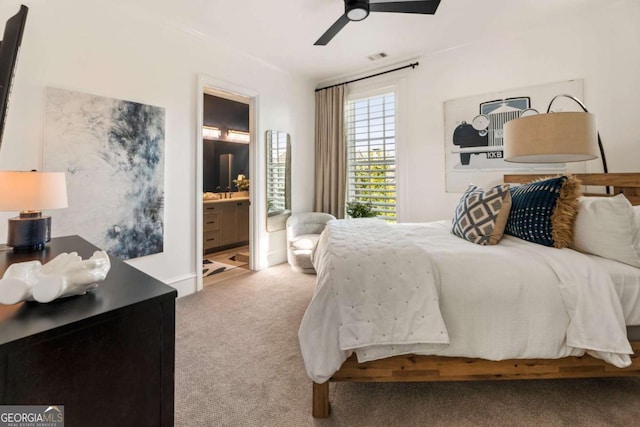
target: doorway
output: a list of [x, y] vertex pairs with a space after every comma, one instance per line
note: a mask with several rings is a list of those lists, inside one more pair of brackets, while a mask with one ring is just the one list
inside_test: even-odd
[[197, 290], [202, 290], [206, 286], [247, 272], [255, 268], [254, 209], [252, 186], [252, 177], [255, 173], [254, 161], [255, 143], [255, 94], [236, 88], [229, 88], [201, 77], [199, 87], [198, 120], [197, 181], [196, 214]]

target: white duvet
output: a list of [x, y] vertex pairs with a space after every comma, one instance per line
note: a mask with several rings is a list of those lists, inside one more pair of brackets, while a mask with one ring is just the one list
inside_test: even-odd
[[628, 341], [621, 305], [608, 273], [586, 256], [569, 249], [556, 249], [530, 243], [507, 236], [496, 246], [481, 246], [470, 243], [451, 234], [449, 222], [388, 225], [381, 220], [332, 220], [321, 237], [314, 255], [317, 283], [313, 298], [304, 316], [298, 333], [308, 377], [321, 384], [334, 374], [354, 350], [360, 362], [406, 353], [482, 358], [492, 360], [519, 358], [555, 358], [584, 355], [585, 351], [618, 367], [629, 366], [632, 352]]

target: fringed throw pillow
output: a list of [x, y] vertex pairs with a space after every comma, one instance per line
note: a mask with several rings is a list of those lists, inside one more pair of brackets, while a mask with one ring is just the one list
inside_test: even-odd
[[473, 243], [484, 245], [493, 245], [498, 243], [502, 237], [509, 213], [511, 198], [508, 184], [501, 184], [486, 191], [474, 185], [470, 185], [461, 198], [456, 208], [452, 226], [452, 233]]
[[511, 188], [512, 206], [504, 233], [538, 244], [560, 248], [568, 247], [572, 240], [575, 221], [579, 209], [578, 199], [580, 195], [580, 180], [571, 175], [544, 179], [526, 184]]

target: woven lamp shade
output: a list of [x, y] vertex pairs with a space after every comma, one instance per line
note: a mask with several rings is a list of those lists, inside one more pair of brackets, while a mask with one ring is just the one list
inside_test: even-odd
[[575, 162], [596, 159], [598, 155], [598, 140], [595, 115], [585, 112], [558, 112], [524, 117], [509, 121], [504, 126], [504, 161], [520, 163], [556, 163]]

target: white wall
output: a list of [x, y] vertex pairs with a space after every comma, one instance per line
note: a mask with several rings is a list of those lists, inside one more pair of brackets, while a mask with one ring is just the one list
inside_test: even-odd
[[[0, 22], [16, 13], [21, 3], [27, 4], [29, 10], [5, 133], [0, 153], [0, 169], [18, 170], [41, 169], [42, 163], [45, 87], [51, 86], [160, 106], [166, 108], [165, 185], [165, 253], [130, 260], [131, 264], [161, 280], [177, 286], [182, 293], [195, 290], [196, 252], [195, 227], [197, 198], [195, 192], [196, 136], [197, 80], [199, 75], [247, 88], [258, 94], [258, 151], [264, 151], [264, 133], [268, 128], [290, 132], [292, 141], [293, 171], [292, 205], [294, 211], [310, 210], [312, 206], [313, 170], [306, 165], [313, 165], [313, 85], [311, 81], [284, 72], [224, 46], [156, 20], [153, 16], [111, 5], [107, 1], [41, 0], [23, 1], [3, 0], [0, 9]], [[273, 264], [285, 261], [284, 232], [267, 234], [262, 220], [259, 225], [268, 263]], [[6, 241], [6, 218], [16, 215], [12, 213], [0, 216], [0, 241]], [[263, 184], [253, 179], [252, 191], [262, 191]]]
[[[590, 112], [596, 114], [610, 172], [640, 172], [640, 132], [638, 128], [640, 87], [640, 2], [631, 1], [603, 2], [602, 8], [586, 10], [578, 15], [559, 17], [546, 27], [516, 35], [506, 35], [501, 39], [482, 40], [451, 50], [419, 58], [420, 66], [413, 71], [402, 73], [407, 82], [407, 114], [402, 149], [404, 153], [399, 185], [403, 187], [403, 193], [399, 195], [403, 221], [423, 221], [450, 218], [460, 194], [445, 193], [444, 148], [444, 125], [443, 104], [445, 100], [578, 78], [584, 78], [584, 100]], [[587, 172], [602, 172], [600, 159], [587, 163]]]
[[[0, 159], [0, 169], [29, 169], [41, 167], [43, 142], [44, 88], [53, 86], [166, 107], [165, 253], [130, 261], [133, 265], [166, 282], [176, 284], [185, 292], [195, 288], [195, 182], [197, 78], [200, 74], [237, 86], [246, 87], [259, 94], [258, 117], [259, 150], [263, 150], [265, 129], [286, 130], [292, 134], [293, 211], [312, 209], [313, 167], [313, 84], [209, 40], [182, 31], [145, 14], [117, 8], [106, 1], [34, 0], [24, 2], [30, 9]], [[546, 27], [496, 39], [483, 40], [440, 53], [422, 56], [417, 69], [401, 73], [404, 117], [401, 126], [402, 143], [399, 203], [403, 221], [425, 221], [450, 217], [459, 195], [445, 192], [443, 106], [444, 100], [583, 77], [585, 84], [585, 103], [597, 117], [611, 172], [639, 171], [640, 137], [635, 126], [640, 110], [636, 104], [640, 96], [640, 5], [636, 0], [605, 2], [602, 7], [571, 16], [559, 16]], [[284, 261], [284, 232], [268, 234], [259, 223], [267, 264]], [[17, 12], [20, 1], [4, 0], [0, 6], [0, 22]], [[0, 242], [6, 237], [6, 219], [14, 214], [0, 215]], [[598, 160], [588, 164], [589, 171], [600, 171]], [[253, 183], [253, 190], [264, 188]]]

